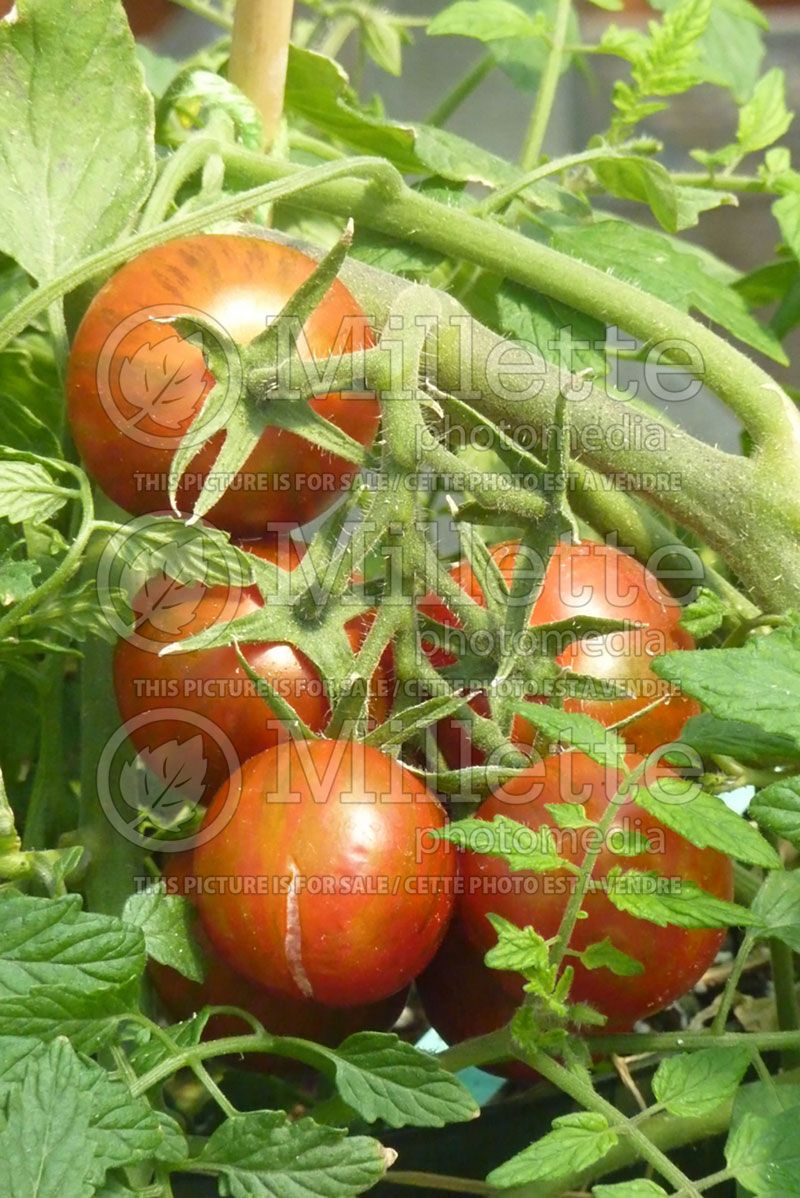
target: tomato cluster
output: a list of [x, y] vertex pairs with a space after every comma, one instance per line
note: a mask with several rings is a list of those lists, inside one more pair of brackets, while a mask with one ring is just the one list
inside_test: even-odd
[[[490, 912], [553, 938], [566, 906], [568, 873], [514, 875], [530, 886], [504, 887], [511, 875], [504, 860], [456, 850], [438, 835], [448, 819], [445, 809], [414, 772], [362, 741], [323, 738], [332, 713], [323, 675], [299, 644], [272, 640], [181, 651], [181, 641], [258, 612], [269, 602], [262, 587], [181, 586], [165, 572], [132, 598], [136, 629], [115, 647], [114, 680], [118, 704], [134, 745], [150, 761], [185, 738], [187, 722], [200, 748], [202, 821], [191, 852], [163, 854], [166, 888], [190, 900], [209, 969], [204, 983], [192, 982], [166, 966], [150, 963], [154, 984], [171, 1013], [184, 1018], [203, 1005], [244, 1007], [273, 1031], [334, 1043], [358, 1028], [390, 1026], [415, 978], [431, 1023], [451, 1042], [491, 1030], [509, 1020], [522, 996], [520, 975], [488, 970], [482, 958], [494, 942]], [[206, 338], [217, 336], [235, 375], [236, 353], [269, 325], [315, 269], [309, 256], [261, 237], [219, 234], [186, 238], [152, 249], [122, 268], [97, 294], [75, 336], [68, 377], [69, 413], [75, 441], [93, 477], [110, 497], [134, 514], [167, 510], [172, 456], [188, 439], [212, 388], [220, 389], [196, 340], [178, 333], [172, 319], [195, 320]], [[570, 696], [564, 705], [611, 725], [622, 722], [631, 749], [642, 754], [676, 738], [695, 704], [667, 690], [649, 668], [654, 655], [693, 644], [678, 622], [680, 607], [642, 565], [612, 547], [562, 543], [555, 549], [531, 615], [532, 626], [560, 625], [577, 615], [629, 621], [629, 627], [605, 637], [572, 635], [552, 652], [564, 670], [626, 684], [627, 695], [610, 701]], [[293, 433], [269, 424], [210, 512], [213, 523], [239, 539], [241, 549], [292, 574], [302, 555], [284, 528], [309, 522], [337, 498], [352, 476], [353, 465]], [[648, 928], [614, 908], [602, 890], [589, 894], [571, 946], [577, 952], [605, 936], [643, 967], [635, 979], [576, 964], [572, 998], [594, 1005], [618, 1029], [670, 1003], [701, 975], [721, 942], [718, 931]], [[548, 805], [581, 801], [590, 820], [599, 820], [620, 780], [577, 752], [541, 760], [487, 799], [477, 813], [481, 820], [505, 813], [532, 830], [555, 825]], [[650, 844], [626, 865], [697, 883], [722, 898], [731, 894], [731, 865], [716, 853], [696, 849], [630, 803], [619, 805], [613, 825], [646, 835]], [[337, 280], [305, 322], [301, 353], [320, 359], [372, 346], [372, 334], [353, 297]], [[309, 401], [316, 413], [365, 446], [377, 434], [378, 406], [374, 395], [336, 393]], [[198, 449], [178, 488], [179, 505], [189, 510], [211, 477], [226, 434], [222, 429]], [[369, 681], [368, 727], [387, 720], [395, 696], [391, 645]], [[441, 720], [436, 729], [443, 756], [454, 769], [483, 759], [456, 720]], [[511, 541], [491, 549], [498, 576], [507, 588], [527, 549]], [[420, 612], [454, 632], [459, 621], [437, 595], [426, 596]], [[291, 729], [259, 691], [254, 680], [264, 680], [300, 717]], [[477, 604], [487, 601], [469, 564], [462, 561], [451, 575]], [[355, 654], [375, 617], [363, 610], [343, 627]], [[236, 1018], [217, 1013], [208, 1025], [213, 1035], [238, 1030]], [[530, 747], [534, 728], [517, 716], [510, 737]], [[604, 845], [595, 870], [599, 880], [619, 861]], [[457, 661], [450, 650], [426, 646], [436, 668]], [[470, 686], [475, 712], [490, 714], [485, 693]], [[566, 861], [581, 862], [583, 846], [562, 848]]]

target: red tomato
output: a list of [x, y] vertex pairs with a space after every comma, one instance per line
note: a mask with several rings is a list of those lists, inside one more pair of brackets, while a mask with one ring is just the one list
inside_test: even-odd
[[[451, 1045], [497, 1030], [510, 1020], [519, 1004], [507, 993], [496, 971], [490, 969], [484, 964], [483, 955], [466, 936], [460, 918], [455, 916], [436, 955], [416, 981], [417, 989], [429, 1022], [447, 1044]], [[481, 1067], [505, 1077], [526, 1081], [535, 1080], [538, 1075], [520, 1062], [510, 1062]]]
[[[660, 927], [617, 910], [600, 889], [588, 894], [583, 905], [588, 917], [577, 922], [571, 943], [578, 951], [608, 936], [614, 946], [640, 962], [645, 969], [637, 976], [621, 977], [604, 968], [589, 971], [576, 961], [572, 999], [588, 1002], [608, 1018], [610, 1027], [619, 1031], [670, 1004], [693, 986], [711, 964], [722, 943], [725, 933], [717, 929], [684, 930], [673, 926]], [[574, 830], [557, 830], [545, 804], [582, 802], [590, 820], [598, 821], [616, 791], [620, 774], [598, 765], [583, 754], [574, 752], [548, 757], [502, 787], [479, 807], [478, 818], [488, 820], [501, 813], [533, 829], [552, 826], [561, 857], [579, 865], [585, 856], [586, 835]], [[520, 926], [531, 926], [548, 940], [557, 933], [568, 898], [571, 875], [561, 871], [538, 875], [523, 871], [511, 873], [504, 860], [468, 852], [463, 855], [464, 892], [457, 905], [468, 937], [484, 953], [497, 941], [486, 915], [493, 912]], [[610, 835], [601, 850], [593, 877], [602, 880], [613, 866], [657, 873], [665, 878], [692, 881], [715, 896], [729, 901], [734, 890], [731, 861], [714, 850], [700, 850], [627, 799], [619, 804]], [[633, 857], [622, 857], [613, 851], [616, 829], [639, 832], [651, 841], [651, 849]], [[517, 974], [501, 972], [498, 976], [509, 993], [520, 1000], [523, 982]], [[630, 767], [642, 760], [631, 756]]]
[[[67, 385], [69, 417], [74, 439], [88, 470], [110, 498], [135, 514], [169, 509], [168, 477], [174, 450], [192, 424], [213, 382], [198, 345], [180, 336], [172, 325], [156, 321], [181, 314], [201, 313], [240, 346], [263, 331], [314, 269], [314, 261], [296, 249], [249, 235], [202, 234], [153, 247], [122, 267], [98, 292], [80, 324], [71, 352]], [[353, 466], [292, 433], [269, 427], [208, 517], [216, 525], [240, 536], [262, 536], [271, 524], [305, 524], [330, 505], [353, 477]], [[349, 291], [337, 279], [306, 323], [298, 348], [302, 356], [322, 360], [374, 344], [364, 315]], [[378, 405], [374, 395], [330, 393], [311, 401], [315, 410], [364, 445], [371, 444], [377, 430]], [[225, 437], [221, 431], [197, 454], [185, 474], [178, 494], [181, 511], [191, 510]], [[241, 386], [231, 387], [232, 402], [240, 399]]]
[[[241, 768], [239, 805], [223, 830], [195, 850], [194, 865], [200, 881], [197, 902], [207, 933], [229, 964], [252, 980], [287, 994], [338, 1007], [377, 1002], [409, 983], [431, 959], [445, 931], [452, 910], [456, 854], [430, 834], [446, 822], [442, 807], [421, 781], [388, 756], [357, 742], [286, 742], [251, 759]], [[215, 820], [228, 799], [223, 787], [207, 811], [206, 826]]]
[[[607, 725], [626, 719], [662, 696], [662, 704], [620, 730], [630, 749], [646, 755], [663, 744], [678, 740], [686, 720], [700, 710], [694, 699], [672, 691], [669, 684], [657, 678], [651, 668], [651, 658], [672, 650], [694, 648], [693, 638], [679, 626], [681, 607], [652, 574], [635, 559], [613, 547], [589, 542], [572, 543], [560, 542], [545, 573], [544, 584], [531, 614], [531, 626], [553, 623], [578, 615], [635, 621], [643, 627], [601, 638], [585, 637], [557, 653], [558, 664], [579, 674], [625, 683], [634, 697], [612, 700], [568, 698], [564, 703], [565, 710], [582, 712]], [[470, 742], [463, 721], [441, 721], [437, 731], [442, 751], [452, 767], [479, 763], [484, 757]], [[520, 543], [507, 541], [492, 548], [492, 555], [506, 583], [511, 581]], [[450, 572], [469, 595], [483, 606], [485, 601], [469, 563], [463, 560]], [[429, 594], [420, 605], [422, 612], [448, 627], [459, 627], [458, 622], [441, 600]], [[530, 745], [533, 727], [518, 716], [514, 724], [514, 740]], [[431, 662], [439, 668], [454, 660], [440, 648], [433, 648]], [[485, 695], [477, 695], [472, 705], [479, 715], [489, 714]]]
[[[158, 656], [160, 646], [191, 636], [221, 621], [228, 622], [260, 608], [264, 604], [258, 588], [179, 586], [163, 576], [144, 588], [131, 604], [138, 618], [134, 637], [117, 643], [114, 660], [115, 693], [123, 721], [131, 723], [130, 737], [139, 752], [162, 754], [171, 746], [197, 745], [203, 794], [209, 800], [232, 771], [222, 740], [213, 734], [218, 730], [231, 745], [239, 764], [290, 735], [249, 680], [232, 646]], [[287, 700], [311, 730], [321, 733], [332, 712], [319, 672], [303, 653], [290, 644], [265, 642], [240, 646], [251, 668]], [[302, 555], [291, 539], [270, 537], [241, 545], [251, 553], [288, 569], [294, 569]], [[373, 678], [370, 715], [377, 724], [388, 716], [393, 686], [391, 649], [387, 649]], [[361, 645], [373, 616], [356, 616], [346, 627], [354, 653]], [[208, 728], [181, 720], [181, 712], [211, 721]], [[146, 720], [146, 713], [168, 712], [163, 719]]]
[[[303, 998], [291, 998], [256, 985], [234, 971], [215, 952], [198, 919], [193, 930], [205, 957], [206, 977], [202, 983], [194, 982], [169, 967], [151, 960], [148, 969], [157, 993], [172, 1017], [179, 1020], [187, 1019], [206, 1006], [236, 1006], [254, 1015], [270, 1034], [296, 1036], [330, 1046], [336, 1046], [349, 1035], [360, 1030], [386, 1030], [393, 1025], [403, 1008], [407, 993], [405, 989], [375, 1004], [335, 1009]], [[163, 871], [168, 893], [184, 894], [193, 901], [193, 892], [185, 880], [193, 874], [192, 853], [169, 854], [165, 859]], [[203, 1039], [213, 1039], [246, 1033], [248, 1027], [240, 1017], [216, 1013], [206, 1024]], [[288, 1059], [256, 1055], [243, 1056], [241, 1064], [284, 1069]]]

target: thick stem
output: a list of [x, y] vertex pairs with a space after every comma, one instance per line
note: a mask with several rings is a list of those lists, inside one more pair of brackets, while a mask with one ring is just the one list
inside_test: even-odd
[[229, 66], [229, 77], [253, 103], [261, 116], [265, 148], [271, 147], [280, 126], [283, 109], [293, 11], [293, 0], [237, 0], [233, 28]]

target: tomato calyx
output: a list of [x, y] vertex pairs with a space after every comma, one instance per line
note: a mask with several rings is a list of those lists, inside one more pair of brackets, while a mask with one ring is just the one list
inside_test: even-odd
[[322, 377], [310, 355], [301, 353], [303, 329], [334, 283], [352, 241], [353, 229], [351, 221], [337, 244], [318, 264], [262, 332], [247, 344], [238, 344], [217, 321], [196, 313], [165, 319], [185, 339], [200, 336], [205, 367], [214, 381], [173, 456], [169, 474], [169, 500], [177, 514], [178, 492], [183, 476], [198, 453], [214, 437], [225, 436], [193, 506], [193, 519], [202, 518], [213, 508], [235, 475], [240, 471], [268, 428], [293, 433], [330, 455], [362, 467], [368, 455], [362, 444], [316, 411], [309, 401], [318, 393], [329, 392], [334, 381], [329, 366], [340, 364], [346, 376], [346, 387], [340, 388], [356, 394], [363, 393], [366, 385], [356, 377], [360, 354], [347, 354], [345, 347], [334, 347]]

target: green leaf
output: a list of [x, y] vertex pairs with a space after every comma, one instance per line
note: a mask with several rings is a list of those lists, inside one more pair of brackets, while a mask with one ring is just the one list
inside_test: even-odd
[[631, 956], [615, 947], [607, 936], [601, 941], [591, 944], [579, 954], [580, 959], [585, 968], [592, 970], [604, 967], [617, 976], [633, 977], [643, 973], [643, 965]]
[[709, 1114], [733, 1097], [752, 1061], [752, 1054], [746, 1046], [738, 1048], [718, 1048], [712, 1047], [694, 1052], [669, 1056], [661, 1062], [653, 1078], [653, 1091], [656, 1098], [672, 1114], [683, 1117], [696, 1118]]
[[720, 719], [710, 713], [704, 713], [690, 719], [681, 731], [681, 741], [697, 750], [704, 757], [729, 756], [745, 765], [766, 767], [800, 762], [800, 745], [788, 737], [763, 732], [753, 724], [738, 720]]
[[518, 7], [507, 0], [458, 0], [436, 14], [426, 27], [429, 36], [459, 35], [487, 42], [507, 38], [518, 38], [535, 36], [539, 31], [534, 21]]
[[779, 226], [783, 239], [796, 258], [800, 259], [800, 192], [792, 191], [786, 193], [772, 205], [772, 212]]
[[456, 714], [469, 702], [464, 695], [440, 695], [406, 708], [365, 734], [363, 743], [385, 750], [397, 748], [419, 732], [423, 731], [441, 719]]
[[45, 469], [38, 464], [19, 461], [2, 461], [0, 465], [0, 518], [5, 518], [14, 523], [29, 521], [43, 524], [63, 507], [69, 496], [67, 491], [56, 483]]
[[738, 1182], [756, 1195], [771, 1198], [778, 1192], [787, 1195], [800, 1195], [800, 1139], [797, 1135], [797, 1109], [790, 1109], [780, 1114], [767, 1117], [746, 1113], [731, 1133], [725, 1147], [725, 1157], [728, 1167], [736, 1177]]
[[761, 886], [752, 904], [752, 911], [761, 921], [764, 930], [759, 929], [759, 937], [764, 938], [775, 938], [796, 951], [800, 951], [800, 875], [794, 872], [781, 871], [770, 875]]
[[556, 1181], [589, 1168], [604, 1158], [618, 1142], [617, 1134], [609, 1126], [603, 1115], [587, 1112], [580, 1112], [559, 1117], [553, 1120], [553, 1130], [493, 1171], [486, 1177], [489, 1184], [499, 1187], [519, 1186], [538, 1181]]
[[737, 132], [737, 141], [743, 156], [765, 148], [781, 138], [792, 122], [793, 114], [787, 109], [785, 101], [785, 73], [777, 67], [767, 72], [758, 82], [751, 97], [740, 110]]
[[393, 1034], [364, 1031], [350, 1036], [335, 1050], [336, 1085], [341, 1098], [368, 1122], [382, 1121], [391, 1126], [441, 1127], [449, 1123], [471, 1120], [479, 1115], [479, 1108], [472, 1096], [457, 1078], [438, 1064], [435, 1058], [416, 1049]]
[[610, 273], [668, 302], [682, 312], [698, 311], [733, 334], [736, 338], [765, 353], [776, 361], [785, 363], [785, 355], [777, 339], [750, 315], [743, 298], [709, 269], [709, 263], [698, 257], [687, 245], [679, 245], [657, 231], [645, 229], [612, 218], [590, 225], [560, 225], [552, 236], [553, 246]]
[[498, 937], [497, 943], [485, 955], [485, 963], [490, 968], [516, 972], [526, 976], [546, 972], [549, 965], [549, 946], [542, 936], [529, 926], [521, 928], [497, 915], [489, 913], [488, 918]]
[[557, 853], [552, 830], [547, 826], [534, 830], [504, 815], [496, 815], [492, 821], [471, 817], [452, 822], [439, 831], [439, 835], [462, 849], [506, 860], [512, 870], [530, 870], [534, 872], [545, 872], [558, 869], [565, 869], [577, 872], [576, 868]]
[[81, 912], [81, 900], [75, 895], [52, 899], [35, 898], [6, 891], [0, 893], [0, 1000], [14, 996], [23, 998], [35, 988], [46, 987], [56, 990], [73, 988], [86, 993], [104, 987], [126, 988], [139, 982], [144, 970], [144, 944], [141, 932], [109, 916]]
[[20, 626], [28, 633], [44, 635], [56, 631], [60, 641], [83, 641], [92, 636], [114, 643], [119, 631], [111, 627], [106, 614], [105, 603], [111, 602], [120, 610], [128, 600], [120, 588], [112, 593], [108, 588], [104, 592], [102, 606], [99, 600], [96, 578], [89, 578], [73, 591], [62, 591], [46, 599], [21, 621]]
[[120, 1019], [136, 1010], [137, 1004], [130, 992], [111, 986], [81, 990], [77, 990], [62, 986], [44, 986], [34, 988], [26, 995], [0, 999], [0, 1037], [33, 1036], [47, 1041], [59, 1036], [67, 1037], [77, 1049], [88, 1054], [96, 1052], [117, 1039]]
[[756, 821], [760, 828], [766, 832], [786, 840], [796, 848], [800, 850], [800, 777], [796, 776], [783, 778], [756, 793], [748, 808], [748, 815]]
[[116, 0], [102, 0], [77, 6], [68, 0], [50, 0], [45, 4], [20, 0], [15, 21], [0, 21], [0, 78], [3, 82], [0, 109], [0, 149], [9, 182], [0, 189], [0, 247], [40, 282], [114, 240], [127, 226], [150, 188], [154, 171], [152, 98], [145, 88], [125, 14]]
[[689, 929], [700, 928], [726, 928], [730, 926], [753, 926], [760, 922], [748, 909], [709, 894], [690, 880], [662, 877], [652, 872], [629, 870], [623, 871], [615, 866], [602, 881], [603, 892], [617, 909], [662, 927], [671, 925]]
[[695, 600], [683, 609], [679, 622], [680, 626], [696, 639], [701, 640], [715, 632], [722, 626], [728, 614], [728, 610], [723, 600], [713, 592], [704, 587], [700, 587]]
[[360, 1136], [349, 1136], [342, 1130], [316, 1124], [309, 1117], [291, 1121], [282, 1111], [260, 1111], [238, 1115], [225, 1121], [211, 1136], [197, 1159], [203, 1170], [221, 1174], [228, 1198], [282, 1198], [286, 1195], [311, 1198], [347, 1198], [369, 1190], [383, 1175], [395, 1156], [375, 1140]]
[[363, 9], [361, 18], [362, 42], [365, 51], [376, 65], [389, 74], [399, 77], [402, 73], [402, 48], [403, 40], [399, 26], [392, 19], [390, 14], [380, 9]]
[[19, 561], [7, 557], [0, 561], [0, 606], [7, 606], [33, 593], [36, 588], [32, 581], [42, 570], [38, 563], [27, 560]]
[[621, 738], [590, 717], [579, 713], [568, 713], [548, 705], [522, 700], [512, 704], [514, 710], [545, 735], [549, 741], [562, 741], [575, 747], [600, 764], [621, 767], [624, 763], [625, 745]]
[[800, 746], [800, 627], [775, 629], [770, 635], [754, 637], [742, 648], [713, 649], [698, 651], [675, 651], [654, 659], [653, 669], [658, 676], [681, 687], [686, 693], [698, 699], [713, 714], [724, 720], [737, 720], [756, 725], [770, 734], [788, 737]]
[[781, 862], [777, 852], [747, 820], [729, 808], [721, 798], [701, 790], [696, 784], [680, 778], [665, 777], [652, 780], [649, 785], [640, 784], [635, 788], [634, 797], [637, 804], [664, 824], [700, 848], [714, 848], [745, 863], [772, 869], [780, 869]]
[[12, 1088], [7, 1102], [6, 1117], [0, 1135], [0, 1193], [9, 1198], [90, 1198], [94, 1191], [90, 1178], [94, 1168], [94, 1154], [88, 1140], [90, 1118], [88, 1104], [81, 1098], [81, 1063], [66, 1040], [58, 1040], [30, 1058], [21, 1083]]
[[661, 226], [669, 232], [675, 232], [679, 229], [677, 196], [673, 182], [666, 168], [656, 161], [644, 158], [610, 158], [596, 163], [594, 168], [599, 181], [609, 194], [648, 205]]
[[585, 808], [582, 804], [573, 803], [565, 802], [544, 804], [546, 809], [557, 827], [565, 829], [580, 829], [596, 826], [595, 822], [587, 818]]
[[202, 982], [205, 976], [203, 955], [192, 933], [195, 916], [191, 904], [182, 896], [165, 894], [162, 887], [155, 885], [148, 890], [136, 892], [127, 899], [122, 915], [123, 922], [139, 928], [143, 932], [147, 955], [158, 962], [173, 968], [192, 981]]
[[156, 113], [156, 140], [165, 146], [177, 147], [195, 133], [211, 126], [216, 136], [220, 136], [220, 115], [226, 118], [230, 132], [227, 139], [254, 151], [261, 151], [263, 144], [263, 126], [259, 112], [248, 98], [229, 80], [212, 71], [190, 67], [174, 77], [158, 105]]

